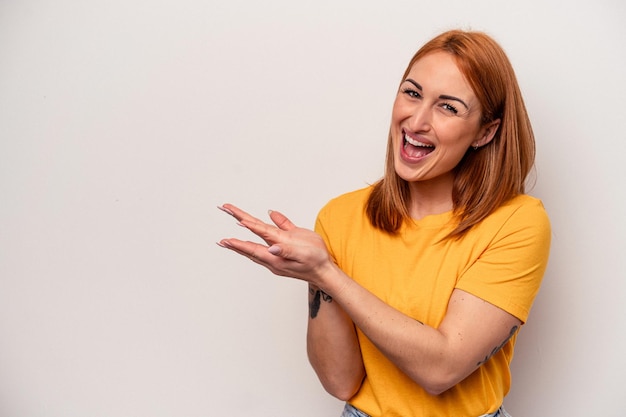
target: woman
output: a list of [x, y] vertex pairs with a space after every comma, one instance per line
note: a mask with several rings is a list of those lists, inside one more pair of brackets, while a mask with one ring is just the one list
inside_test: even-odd
[[314, 232], [296, 227], [282, 213], [269, 212], [275, 226], [262, 222], [229, 203], [220, 207], [265, 241], [266, 245], [226, 238], [218, 243], [281, 275], [308, 281], [310, 312], [307, 337], [308, 357], [326, 391], [347, 403], [342, 416], [507, 416], [501, 404], [510, 387], [510, 365], [517, 331], [526, 320], [546, 268], [550, 242], [550, 223], [540, 201], [524, 194], [524, 182], [534, 162], [534, 138], [516, 78], [505, 53], [494, 40], [481, 32], [449, 31], [438, 36], [418, 50], [404, 74], [393, 107], [384, 178], [372, 186], [334, 198], [320, 211]]

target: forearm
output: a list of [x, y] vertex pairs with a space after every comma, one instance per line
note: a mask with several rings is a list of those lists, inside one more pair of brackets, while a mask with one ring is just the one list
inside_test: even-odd
[[448, 370], [456, 368], [448, 361], [448, 348], [446, 338], [436, 329], [411, 318], [391, 307], [359, 285], [349, 285], [344, 291], [337, 295], [336, 303], [341, 305], [356, 325], [383, 354], [409, 377], [429, 391], [438, 391], [437, 387], [441, 385], [443, 380], [449, 380]]
[[345, 275], [333, 277], [325, 287], [334, 297], [334, 304], [338, 304], [354, 323], [383, 354], [409, 377], [428, 391], [434, 394], [444, 391], [465, 377], [475, 369], [476, 360], [465, 357], [459, 353], [459, 335], [455, 338], [438, 329], [425, 325], [393, 308]]
[[325, 389], [334, 396], [345, 401], [352, 397], [359, 389], [365, 374], [357, 336], [353, 322], [338, 304], [332, 301], [332, 297], [322, 291], [317, 287], [309, 285], [309, 315], [307, 337], [307, 350], [310, 362]]

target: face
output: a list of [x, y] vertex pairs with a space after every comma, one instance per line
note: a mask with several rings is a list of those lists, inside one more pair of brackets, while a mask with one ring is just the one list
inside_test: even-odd
[[473, 91], [458, 68], [452, 55], [444, 52], [436, 52], [427, 55], [415, 62], [399, 89], [393, 108], [391, 130], [392, 145], [394, 149], [394, 165], [396, 173], [405, 180], [411, 183], [446, 179], [450, 185], [453, 178], [453, 170], [471, 146], [484, 146], [492, 139], [499, 124], [499, 120], [481, 127], [481, 107]]

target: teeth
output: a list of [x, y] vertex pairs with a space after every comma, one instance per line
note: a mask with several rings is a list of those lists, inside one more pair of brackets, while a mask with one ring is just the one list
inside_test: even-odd
[[414, 146], [421, 147], [429, 147], [434, 148], [434, 145], [423, 143], [416, 140], [412, 139], [407, 135], [405, 133], [404, 139], [410, 144]]

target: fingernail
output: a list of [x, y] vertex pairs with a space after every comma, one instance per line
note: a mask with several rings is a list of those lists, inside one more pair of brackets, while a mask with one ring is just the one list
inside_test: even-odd
[[217, 206], [217, 208], [226, 213], [232, 216], [234, 216], [234, 213], [230, 210], [222, 206]]
[[235, 223], [239, 226], [247, 229], [248, 227], [239, 221], [240, 222]]
[[280, 254], [281, 250], [280, 247], [276, 246], [277, 245], [273, 245], [269, 247], [268, 250], [271, 254], [276, 255]]

